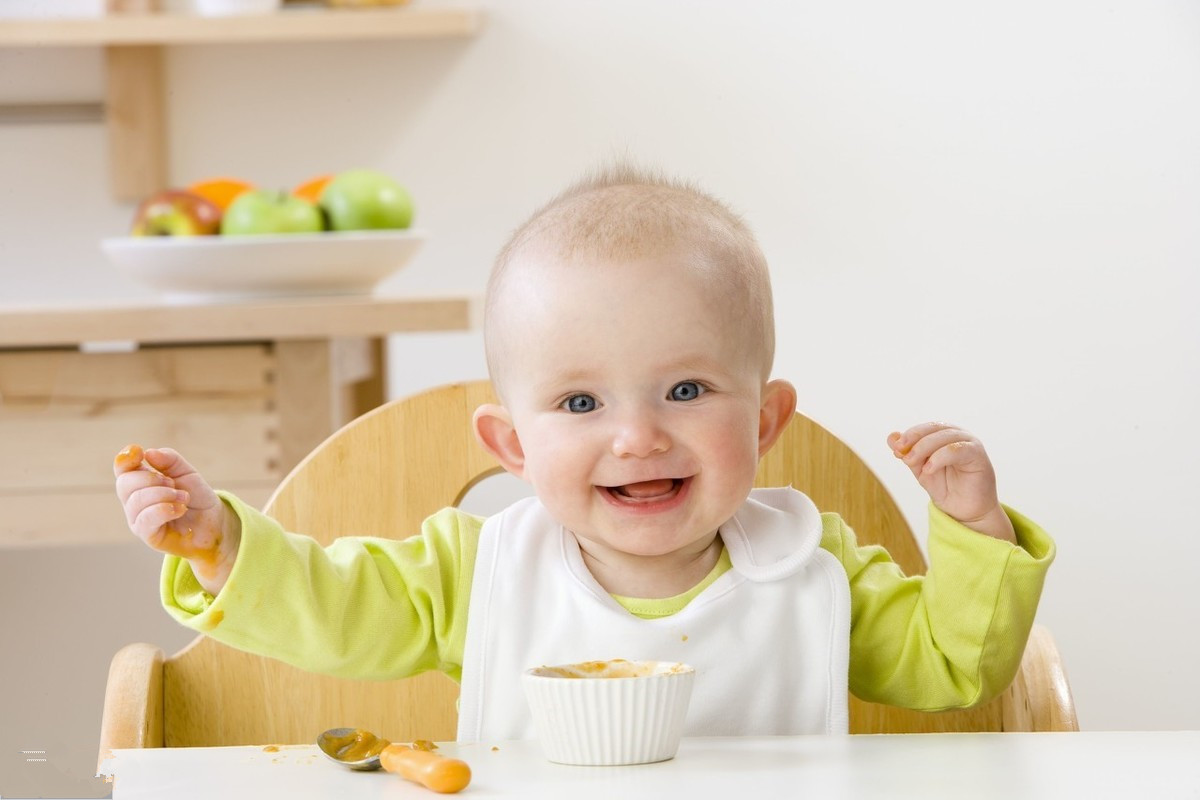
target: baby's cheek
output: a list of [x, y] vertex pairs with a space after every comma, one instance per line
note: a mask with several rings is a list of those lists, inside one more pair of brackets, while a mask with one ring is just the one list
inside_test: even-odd
[[589, 488], [587, 472], [583, 468], [583, 458], [569, 446], [557, 445], [540, 447], [533, 450], [526, 449], [526, 478], [547, 507], [558, 505], [569, 501], [571, 497]]
[[725, 464], [731, 467], [754, 468], [758, 458], [758, 433], [756, 420], [752, 422], [738, 415], [732, 415], [711, 426], [710, 441], [714, 451], [718, 453]]

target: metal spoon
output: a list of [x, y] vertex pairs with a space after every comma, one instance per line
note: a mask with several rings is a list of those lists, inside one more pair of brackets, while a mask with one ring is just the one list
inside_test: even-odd
[[[386, 740], [379, 740], [370, 732], [352, 728], [336, 728], [322, 732], [317, 738], [316, 743], [321, 752], [331, 760], [353, 770], [363, 771], [378, 770], [381, 766], [380, 757], [377, 752], [389, 744]], [[359, 756], [366, 749], [377, 749], [375, 754]], [[376, 741], [381, 743], [378, 748], [370, 748]], [[361, 742], [363, 747], [353, 747]]]

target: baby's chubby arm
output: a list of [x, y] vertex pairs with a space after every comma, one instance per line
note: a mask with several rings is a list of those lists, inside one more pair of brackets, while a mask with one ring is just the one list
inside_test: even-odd
[[939, 509], [968, 528], [995, 538], [1016, 543], [1016, 536], [1012, 523], [999, 502], [993, 466], [981, 442], [964, 429], [940, 422], [927, 422], [912, 427], [902, 433], [891, 433], [887, 440], [895, 456], [905, 463]]
[[113, 463], [116, 491], [131, 531], [153, 549], [186, 559], [201, 586], [212, 595], [218, 594], [228, 578], [235, 562], [241, 538], [241, 524], [239, 518], [216, 494], [209, 485], [179, 453], [168, 448], [144, 450], [137, 445], [130, 445], [116, 455]]

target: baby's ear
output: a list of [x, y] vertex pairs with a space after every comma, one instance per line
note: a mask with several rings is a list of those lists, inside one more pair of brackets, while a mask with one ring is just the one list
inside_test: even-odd
[[758, 454], [760, 458], [770, 449], [791, 421], [796, 409], [797, 399], [796, 390], [789, 382], [782, 380], [774, 380], [767, 383], [763, 392], [760, 408], [758, 447]]
[[476, 409], [473, 418], [473, 428], [477, 439], [485, 450], [496, 458], [504, 469], [519, 478], [523, 478], [524, 454], [509, 412], [503, 406], [495, 404], [484, 404]]

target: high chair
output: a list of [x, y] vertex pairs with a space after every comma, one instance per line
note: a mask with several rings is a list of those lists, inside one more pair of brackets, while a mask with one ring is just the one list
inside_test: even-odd
[[[201, 636], [170, 658], [150, 644], [129, 644], [114, 656], [108, 677], [100, 743], [101, 760], [114, 748], [311, 743], [322, 729], [350, 726], [370, 730], [394, 741], [451, 740], [455, 737], [457, 684], [437, 671], [395, 681], [352, 681], [308, 673], [268, 658], [247, 654]], [[284, 479], [264, 509], [287, 529], [308, 534], [326, 545], [339, 535], [395, 537], [416, 534], [424, 517], [446, 506], [458, 504], [472, 485], [502, 469], [475, 441], [469, 421], [476, 406], [495, 400], [489, 382], [483, 381], [441, 387], [384, 405], [349, 423], [319, 446]], [[908, 575], [925, 572], [924, 558], [911, 531], [888, 492], [861, 459], [831, 433], [799, 413], [761, 462], [756, 483], [761, 486], [792, 485], [809, 495], [820, 509], [840, 512], [862, 543], [883, 544]], [[974, 709], [933, 713], [916, 712], [851, 700], [851, 732], [1066, 731], [1078, 729], [1071, 693], [1054, 641], [1044, 627], [1034, 626], [1018, 676], [1001, 697]]]

